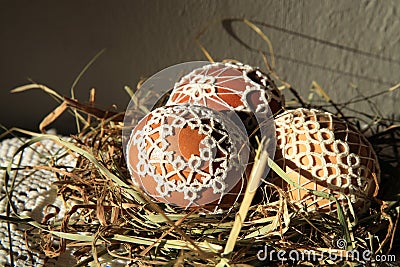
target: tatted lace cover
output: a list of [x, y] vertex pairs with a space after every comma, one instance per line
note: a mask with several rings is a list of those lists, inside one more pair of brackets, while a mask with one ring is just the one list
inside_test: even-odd
[[[285, 170], [288, 175], [303, 187], [333, 194], [346, 208], [348, 199], [350, 200], [357, 212], [363, 212], [369, 205], [368, 198], [372, 196], [380, 178], [380, 171], [376, 155], [367, 139], [354, 128], [331, 114], [313, 109], [311, 110], [301, 108], [285, 112], [275, 120], [277, 135], [277, 143], [276, 161]], [[289, 194], [302, 205], [307, 205], [309, 210], [336, 211], [335, 201], [330, 201], [312, 194], [308, 194], [303, 190], [288, 185], [273, 173], [274, 178], [286, 185]]]
[[[232, 169], [239, 170], [248, 162], [245, 153], [239, 153], [239, 148], [246, 143], [246, 138], [243, 132], [231, 121], [223, 117], [220, 113], [201, 106], [187, 105], [176, 105], [178, 106], [161, 107], [156, 109], [142, 120], [147, 120], [143, 127], [137, 127], [133, 130], [127, 147], [128, 167], [135, 182], [144, 185], [147, 179], [154, 179], [156, 183], [157, 198], [163, 198], [165, 202], [169, 203], [169, 195], [173, 192], [180, 192], [188, 204], [187, 207], [196, 203], [207, 204], [202, 202], [200, 193], [204, 190], [211, 188], [215, 197], [207, 202], [220, 199], [233, 188], [242, 177], [241, 172], [236, 175], [228, 174]], [[178, 151], [173, 150], [168, 142], [168, 138], [178, 136], [180, 131], [187, 127], [197, 130], [198, 134], [206, 136], [201, 140], [198, 150], [200, 155], [191, 154], [188, 160]], [[133, 160], [129, 151], [134, 145], [138, 152], [138, 163], [131, 167]], [[192, 140], [182, 140], [188, 143]]]
[[[282, 102], [281, 95], [272, 82], [266, 77], [260, 79], [265, 88], [262, 88], [260, 84], [256, 83], [247, 76], [248, 71], [253, 70], [250, 66], [246, 65], [229, 63], [214, 63], [195, 70], [183, 77], [180, 81], [176, 83], [167, 103], [167, 105], [174, 105], [184, 103], [191, 103], [206, 106], [213, 108], [213, 105], [218, 105], [217, 110], [225, 109], [230, 110], [260, 113], [265, 113], [269, 111], [268, 104], [274, 97], [277, 101]], [[229, 95], [235, 97], [239, 96], [241, 103], [235, 103], [229, 99]], [[256, 74], [262, 77], [262, 73], [256, 70]], [[230, 83], [230, 88], [222, 85], [226, 83]], [[278, 91], [278, 93], [271, 93], [271, 89]], [[256, 95], [256, 99], [253, 99], [254, 95]]]
[[265, 91], [265, 94], [267, 94], [267, 99], [270, 105], [270, 108], [273, 114], [276, 114], [283, 110], [283, 108], [285, 105], [285, 101], [284, 97], [273, 81], [267, 74], [263, 72], [259, 69], [243, 63], [235, 61], [236, 62], [226, 62], [225, 65], [235, 68], [242, 71], [243, 75], [248, 77], [254, 82], [261, 85]]

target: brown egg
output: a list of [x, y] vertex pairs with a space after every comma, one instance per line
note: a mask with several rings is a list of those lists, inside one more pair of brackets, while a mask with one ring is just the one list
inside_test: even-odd
[[285, 105], [285, 101], [284, 96], [277, 87], [274, 82], [267, 74], [263, 72], [258, 68], [257, 68], [235, 61], [224, 63], [227, 65], [237, 69], [254, 82], [260, 85], [262, 89], [263, 89], [271, 111], [274, 116], [275, 116], [282, 112]]
[[252, 144], [256, 144], [255, 135], [261, 140], [261, 135], [265, 135], [268, 130], [266, 125], [272, 123], [273, 115], [280, 112], [284, 103], [284, 99], [272, 80], [265, 74], [260, 71], [249, 66], [238, 63], [213, 63], [196, 69], [179, 80], [175, 85], [168, 100], [167, 105], [172, 105], [191, 103], [198, 105], [202, 105], [218, 111], [223, 111], [240, 118], [240, 122], [234, 121], [245, 126], [248, 135]]
[[272, 80], [265, 74], [258, 70], [246, 65], [235, 63], [213, 63], [194, 70], [176, 83], [168, 101], [167, 104], [172, 104], [191, 103], [206, 106], [215, 110], [230, 110], [250, 112], [267, 112], [268, 105], [274, 114], [281, 110], [284, 100], [282, 96]]
[[[275, 160], [291, 179], [304, 188], [325, 192], [334, 195], [346, 211], [349, 200], [358, 215], [369, 207], [370, 200], [378, 186], [380, 179], [380, 171], [377, 158], [371, 145], [366, 138], [353, 127], [330, 113], [312, 109], [299, 108], [285, 112], [275, 119], [277, 135], [277, 144]], [[335, 202], [315, 195], [304, 190], [299, 189], [287, 183], [271, 170], [273, 182], [285, 189], [291, 199], [300, 207], [305, 207], [309, 211], [332, 212], [337, 210]]]
[[243, 187], [243, 174], [248, 158], [247, 150], [241, 150], [241, 146], [246, 142], [246, 135], [231, 121], [226, 119], [222, 114], [202, 106], [186, 105], [161, 107], [154, 110], [138, 123], [132, 132], [127, 147], [127, 164], [134, 182], [156, 200], [185, 208], [204, 206], [211, 203], [220, 206], [229, 206], [233, 205], [232, 194], [235, 199]]

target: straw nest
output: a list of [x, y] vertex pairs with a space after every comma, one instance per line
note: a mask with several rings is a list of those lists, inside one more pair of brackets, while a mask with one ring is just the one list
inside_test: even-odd
[[[61, 216], [56, 212], [46, 214], [43, 221], [38, 222], [29, 217], [20, 215], [15, 208], [8, 220], [23, 222], [33, 226], [29, 234], [40, 241], [43, 251], [49, 257], [56, 257], [71, 248], [79, 262], [77, 266], [85, 266], [90, 263], [101, 265], [101, 258], [120, 259], [129, 265], [150, 266], [156, 265], [175, 266], [251, 266], [332, 265], [349, 266], [380, 265], [395, 266], [395, 261], [375, 262], [375, 255], [393, 255], [400, 250], [398, 228], [400, 209], [399, 197], [400, 187], [399, 177], [400, 169], [400, 127], [396, 118], [383, 118], [373, 114], [358, 113], [347, 108], [350, 103], [361, 102], [372, 106], [374, 97], [399, 89], [398, 85], [368, 97], [362, 96], [344, 103], [335, 103], [317, 83], [313, 82], [312, 93], [308, 100], [303, 99], [291, 85], [281, 79], [270, 69], [270, 74], [275, 77], [287, 98], [287, 108], [305, 107], [329, 111], [351, 124], [364, 133], [375, 149], [381, 166], [381, 182], [378, 195], [374, 199], [368, 211], [356, 219], [347, 217], [340, 208], [334, 215], [321, 212], [307, 212], [292, 204], [283, 190], [270, 183], [263, 183], [258, 192], [262, 200], [246, 209], [247, 216], [242, 226], [238, 228], [234, 222], [241, 203], [235, 203], [230, 210], [213, 214], [207, 214], [194, 209], [184, 210], [161, 203], [156, 203], [139, 189], [133, 186], [123, 155], [122, 136], [124, 113], [109, 112], [96, 108], [93, 103], [95, 91], [91, 91], [91, 101], [87, 104], [60, 95], [44, 85], [33, 84], [18, 88], [14, 92], [39, 88], [56, 98], [61, 104], [39, 125], [42, 132], [62, 113], [68, 111], [74, 115], [79, 126], [76, 134], [67, 139], [51, 134], [38, 134], [16, 129], [12, 133], [20, 132], [33, 136], [19, 151], [44, 139], [50, 139], [65, 147], [77, 159], [73, 169], [68, 169], [49, 163], [48, 169], [53, 170], [59, 179], [55, 184], [64, 204], [65, 214]], [[271, 159], [269, 166], [285, 180], [290, 180]], [[262, 259], [266, 251], [286, 251], [286, 259], [282, 260], [277, 253], [269, 253], [266, 259]], [[360, 255], [367, 250], [370, 260], [366, 262], [362, 257], [354, 257], [354, 251], [358, 251]], [[239, 230], [238, 238], [227, 244], [228, 238], [234, 230]], [[135, 99], [137, 110], [141, 110], [144, 99]], [[295, 251], [303, 256], [295, 259], [291, 251]], [[133, 91], [126, 87], [129, 94], [134, 97]], [[333, 196], [320, 194], [328, 199]]]
[[[98, 263], [106, 255], [139, 265], [198, 266], [213, 265], [249, 266], [309, 264], [364, 264], [363, 259], [349, 256], [346, 250], [371, 251], [370, 259], [376, 254], [390, 255], [399, 250], [399, 236], [395, 234], [398, 223], [400, 208], [398, 194], [400, 185], [396, 179], [399, 172], [400, 129], [395, 120], [381, 118], [377, 120], [373, 115], [361, 114], [357, 117], [346, 117], [342, 106], [329, 101], [322, 105], [306, 102], [290, 87], [296, 101], [288, 101], [293, 106], [313, 107], [334, 110], [344, 119], [357, 126], [361, 121], [369, 126], [366, 132], [378, 155], [382, 170], [382, 181], [378, 196], [374, 200], [368, 212], [356, 220], [348, 218], [340, 211], [334, 216], [317, 212], [307, 213], [292, 205], [283, 191], [272, 184], [264, 183], [259, 189], [263, 201], [248, 208], [247, 216], [231, 253], [223, 254], [240, 205], [236, 202], [231, 210], [214, 214], [207, 214], [194, 210], [184, 210], [161, 203], [155, 203], [131, 183], [130, 176], [125, 163], [122, 148], [123, 113], [107, 112], [86, 104], [64, 97], [62, 103], [52, 114], [45, 118], [41, 125], [41, 131], [62, 113], [68, 110], [73, 112], [82, 128], [68, 140], [49, 134], [35, 134], [20, 150], [44, 139], [49, 139], [62, 145], [77, 158], [75, 167], [69, 170], [55, 165], [51, 167], [59, 179], [55, 184], [64, 203], [66, 212], [61, 219], [57, 219], [57, 213], [47, 214], [42, 222], [36, 222], [27, 217], [19, 216], [21, 220], [31, 224], [33, 228], [30, 234], [40, 239], [43, 250], [49, 257], [57, 257], [69, 247], [73, 248], [75, 256], [82, 261], [78, 265], [83, 266], [93, 261]], [[319, 256], [290, 259], [279, 261], [277, 253], [260, 261], [266, 248], [270, 251], [284, 250], [288, 253], [293, 250]], [[314, 86], [315, 100], [323, 99], [322, 87]], [[346, 241], [347, 247], [337, 247], [338, 240]], [[57, 93], [42, 85], [35, 85], [52, 93]], [[271, 162], [270, 167], [279, 173], [278, 167]], [[140, 109], [141, 101], [137, 101], [137, 108]]]

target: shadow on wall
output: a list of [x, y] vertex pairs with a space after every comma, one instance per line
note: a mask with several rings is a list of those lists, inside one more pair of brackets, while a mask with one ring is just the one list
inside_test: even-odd
[[[305, 97], [309, 94], [312, 81], [317, 81], [336, 102], [353, 99], [361, 94], [371, 95], [397, 84], [400, 64], [398, 45], [400, 34], [399, 21], [395, 19], [399, 9], [395, 2], [370, 2], [361, 4], [345, 1], [321, 3], [317, 1], [253, 1], [251, 6], [242, 1], [210, 1], [190, 2], [174, 0], [170, 1], [144, 1], [124, 2], [119, 5], [112, 5], [105, 1], [76, 3], [44, 1], [40, 5], [27, 1], [6, 3], [0, 11], [0, 100], [0, 122], [8, 128], [15, 126], [36, 131], [40, 121], [59, 104], [41, 92], [31, 91], [20, 94], [10, 94], [9, 90], [33, 81], [44, 84], [55, 90], [61, 95], [71, 96], [70, 88], [82, 69], [96, 53], [105, 48], [106, 52], [81, 77], [75, 88], [75, 97], [82, 102], [89, 102], [89, 89], [96, 88], [96, 103], [102, 110], [123, 111], [130, 99], [123, 89], [126, 84], [133, 89], [141, 78], [148, 77], [166, 67], [185, 61], [202, 60], [206, 58], [196, 43], [196, 38], [216, 61], [229, 58], [260, 66], [266, 71], [261, 51], [271, 58], [270, 50], [267, 44], [254, 29], [237, 17], [247, 18], [261, 31], [266, 34], [273, 45], [277, 74], [292, 85]], [[396, 109], [397, 91], [393, 91], [389, 96], [375, 98], [377, 104], [383, 114], [392, 114]], [[65, 134], [75, 131], [75, 122], [71, 115], [65, 114], [52, 126]], [[370, 108], [366, 106], [358, 106], [354, 103], [348, 107], [367, 112]]]

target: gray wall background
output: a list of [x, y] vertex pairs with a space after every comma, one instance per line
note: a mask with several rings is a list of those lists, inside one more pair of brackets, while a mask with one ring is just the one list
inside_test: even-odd
[[[80, 80], [76, 88], [76, 97], [82, 101], [87, 101], [90, 88], [95, 87], [97, 91], [97, 103], [100, 107], [109, 108], [115, 103], [119, 110], [124, 110], [130, 100], [123, 88], [125, 84], [134, 87], [141, 77], [147, 77], [168, 66], [185, 61], [204, 60], [204, 56], [193, 40], [204, 27], [214, 22], [200, 40], [215, 59], [234, 58], [253, 65], [263, 66], [262, 59], [257, 50], [267, 51], [267, 47], [258, 35], [242, 23], [234, 21], [230, 24], [237, 37], [251, 48], [246, 47], [228, 33], [221, 22], [222, 18], [246, 18], [266, 25], [256, 24], [271, 38], [276, 54], [277, 72], [306, 97], [313, 81], [317, 81], [335, 101], [342, 102], [358, 94], [351, 84], [355, 85], [366, 95], [387, 89], [400, 81], [400, 1], [322, 1], [318, 0], [280, 1], [247, 1], [243, 0], [193, 1], [176, 0], [162, 1], [7, 1], [1, 0], [0, 5], [0, 123], [8, 127], [14, 126], [29, 129], [36, 129], [42, 118], [57, 106], [56, 102], [39, 90], [16, 94], [9, 94], [10, 89], [28, 83], [28, 79], [45, 84], [64, 95], [69, 95], [72, 83], [85, 64], [99, 51], [105, 47], [105, 52]], [[375, 99], [384, 115], [391, 114], [399, 115], [399, 90]], [[67, 115], [53, 125], [63, 132], [73, 131], [75, 127], [71, 116]], [[365, 105], [354, 105], [355, 108], [368, 111], [369, 107]]]

